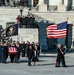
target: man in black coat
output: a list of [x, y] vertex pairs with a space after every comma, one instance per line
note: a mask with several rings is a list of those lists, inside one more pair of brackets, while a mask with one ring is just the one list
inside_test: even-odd
[[30, 43], [31, 42], [27, 41], [26, 46], [25, 54], [26, 52], [27, 54], [28, 48], [29, 50]]
[[23, 43], [21, 45], [22, 57], [25, 57], [26, 47], [25, 41], [23, 41]]
[[19, 63], [20, 56], [21, 48], [19, 43], [16, 43], [17, 52], [15, 56], [15, 62], [18, 63]]
[[3, 46], [3, 63], [6, 63], [6, 61], [8, 57], [8, 48], [7, 43], [4, 43]]
[[34, 55], [34, 51], [33, 50], [32, 45], [30, 45], [28, 50], [27, 51], [28, 62], [28, 66], [31, 66], [31, 60]]
[[63, 45], [59, 44], [58, 47], [57, 52], [58, 52], [57, 56], [56, 63], [55, 67], [60, 67], [60, 63], [62, 60], [62, 66], [65, 67], [66, 67], [64, 54], [64, 50]]
[[0, 64], [3, 60], [3, 47], [1, 41], [0, 44]]

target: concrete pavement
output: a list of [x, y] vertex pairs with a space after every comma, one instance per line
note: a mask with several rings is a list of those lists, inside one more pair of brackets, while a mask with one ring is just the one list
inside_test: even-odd
[[[9, 63], [6, 64], [0, 63], [0, 75], [74, 75], [74, 53], [69, 53], [71, 54], [67, 54], [65, 55], [66, 63], [68, 66], [69, 67], [64, 67], [66, 68], [62, 67], [56, 68], [55, 66], [56, 54], [41, 54], [40, 61], [41, 62], [37, 63], [39, 65], [34, 66], [27, 66], [27, 58], [24, 58], [24, 57], [20, 59], [20, 63], [16, 64], [18, 63], [10, 63], [9, 57], [7, 61]], [[33, 61], [32, 64], [33, 65]]]

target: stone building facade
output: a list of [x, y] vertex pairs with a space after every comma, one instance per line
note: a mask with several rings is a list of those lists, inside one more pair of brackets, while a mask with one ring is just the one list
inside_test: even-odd
[[[60, 2], [60, 1], [66, 6], [74, 6], [74, 0], [44, 0], [44, 3], [51, 6], [57, 6]], [[24, 1], [24, 3], [25, 3], [29, 6], [36, 6], [37, 5], [39, 0], [0, 0], [0, 4], [3, 5], [3, 2], [7, 3], [8, 2], [12, 3], [15, 2], [15, 3], [20, 1]]]
[[[49, 24], [54, 23], [58, 24], [59, 23], [66, 21], [67, 18], [69, 18], [68, 23], [68, 33], [67, 37], [68, 37], [66, 42], [68, 47], [70, 48], [74, 48], [74, 0], [22, 0], [21, 1], [24, 1], [25, 5], [23, 10], [23, 15], [26, 16], [28, 14], [35, 17], [36, 23], [37, 23], [39, 27], [38, 34], [38, 41], [40, 44], [42, 49], [46, 51], [49, 51], [48, 48], [51, 50], [53, 48], [55, 48], [55, 42], [65, 44], [65, 39], [56, 39], [58, 40], [51, 39], [47, 39], [46, 34], [46, 28]], [[13, 4], [14, 1], [18, 3], [19, 1], [20, 3], [20, 0], [9, 0], [5, 0], [5, 1], [6, 4], [7, 2], [8, 1], [11, 3], [8, 5], [7, 6], [11, 5], [9, 6], [13, 6], [10, 8], [10, 7], [5, 7], [4, 9], [4, 7], [0, 7], [0, 17], [1, 15], [0, 20], [0, 25], [3, 25], [4, 29], [6, 25], [6, 22], [13, 22], [15, 21], [17, 16], [20, 15], [19, 7], [17, 4], [16, 9], [14, 6], [14, 2]], [[0, 5], [2, 6], [3, 4], [3, 2], [4, 0], [1, 0], [0, 1]], [[32, 8], [31, 10], [27, 10], [30, 8], [25, 8], [26, 7], [30, 7]], [[16, 38], [16, 36], [14, 37], [13, 38], [17, 40], [21, 38]], [[22, 33], [23, 35], [23, 30]], [[14, 7], [13, 9], [12, 7], [13, 7]], [[14, 14], [13, 12], [14, 10]], [[19, 37], [18, 35], [17, 37]], [[21, 43], [21, 40], [20, 41]]]

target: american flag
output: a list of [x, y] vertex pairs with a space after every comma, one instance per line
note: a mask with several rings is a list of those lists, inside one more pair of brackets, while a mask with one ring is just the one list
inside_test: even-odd
[[47, 38], [62, 38], [66, 37], [67, 29], [67, 22], [61, 22], [63, 23], [51, 25], [46, 28], [47, 32]]

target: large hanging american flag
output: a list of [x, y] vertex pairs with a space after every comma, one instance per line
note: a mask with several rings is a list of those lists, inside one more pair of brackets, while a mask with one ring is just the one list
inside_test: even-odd
[[65, 22], [61, 22], [63, 23], [51, 25], [46, 28], [47, 32], [47, 38], [62, 38], [66, 37], [67, 27], [67, 21]]

